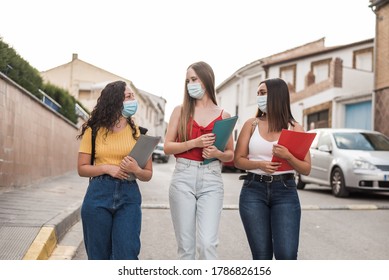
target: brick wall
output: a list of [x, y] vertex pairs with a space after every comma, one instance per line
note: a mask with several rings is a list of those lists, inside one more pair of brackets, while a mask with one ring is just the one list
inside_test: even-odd
[[376, 19], [376, 52], [375, 71], [376, 75], [375, 86], [376, 89], [389, 88], [389, 1], [386, 5], [377, 10]]
[[376, 48], [375, 71], [375, 106], [374, 111], [375, 115], [374, 124], [374, 129], [383, 133], [389, 137], [389, 124], [387, 120], [389, 119], [389, 112], [388, 108], [389, 102], [389, 1], [388, 1], [377, 9], [376, 10]]
[[374, 123], [374, 130], [376, 130], [384, 134], [389, 137], [389, 124], [388, 126], [389, 114], [388, 106], [389, 104], [389, 86], [388, 88], [376, 91], [375, 98], [375, 106], [374, 110], [375, 114]]
[[48, 108], [32, 95], [0, 73], [0, 186], [1, 190], [12, 187], [17, 187], [29, 185], [43, 179], [61, 175], [65, 173], [76, 169], [77, 163], [77, 155], [79, 143], [75, 138], [78, 132], [77, 127], [55, 112]]

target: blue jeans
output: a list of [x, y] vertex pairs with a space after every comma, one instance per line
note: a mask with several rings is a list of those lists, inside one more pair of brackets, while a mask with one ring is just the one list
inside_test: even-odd
[[262, 182], [251, 180], [245, 180], [240, 194], [239, 207], [240, 214], [252, 254], [253, 259], [271, 260], [274, 252], [275, 259], [288, 260], [292, 260], [297, 259], [299, 240], [301, 207], [294, 179], [285, 181], [274, 181], [271, 183]]
[[89, 260], [106, 260], [110, 259], [123, 260], [137, 260], [140, 252], [141, 210], [141, 195], [138, 185], [136, 181], [131, 181], [116, 179], [108, 175], [104, 175], [93, 178], [90, 182], [81, 209], [81, 214], [86, 251]]

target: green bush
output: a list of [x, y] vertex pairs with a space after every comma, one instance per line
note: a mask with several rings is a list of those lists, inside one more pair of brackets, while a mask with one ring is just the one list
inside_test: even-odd
[[0, 38], [0, 71], [4, 73], [11, 79], [37, 97], [41, 99], [42, 95], [38, 89], [42, 87], [43, 81], [42, 77], [40, 75], [39, 71], [34, 68], [25, 60], [19, 55], [18, 55], [14, 49], [10, 47]]
[[0, 71], [2, 72], [15, 82], [24, 88], [42, 101], [43, 95], [39, 92], [39, 88], [54, 100], [61, 105], [59, 112], [61, 114], [72, 122], [76, 124], [78, 118], [75, 111], [75, 105], [76, 103], [82, 107], [88, 113], [90, 112], [72, 96], [71, 96], [67, 90], [63, 89], [49, 83], [44, 83], [42, 78], [38, 70], [32, 67], [29, 63], [16, 53], [16, 51], [3, 41], [0, 36]]
[[77, 123], [77, 116], [75, 112], [75, 109], [76, 99], [72, 96], [65, 90], [54, 85], [49, 83], [44, 83], [42, 86], [43, 93], [44, 92], [62, 106], [58, 112], [67, 118], [73, 123]]

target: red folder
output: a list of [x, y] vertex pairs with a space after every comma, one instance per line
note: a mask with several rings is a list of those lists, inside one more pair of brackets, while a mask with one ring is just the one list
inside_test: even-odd
[[[292, 155], [300, 160], [304, 159], [317, 133], [311, 133], [294, 131], [290, 130], [282, 129], [282, 131], [278, 143], [279, 144], [287, 148]], [[293, 170], [293, 167], [289, 164], [287, 160], [283, 159], [273, 156], [271, 162], [281, 162], [281, 165], [277, 171], [282, 171]]]

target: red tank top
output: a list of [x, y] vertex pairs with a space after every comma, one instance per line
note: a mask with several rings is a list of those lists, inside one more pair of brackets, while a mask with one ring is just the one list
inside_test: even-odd
[[[192, 134], [190, 135], [188, 140], [195, 139], [202, 135], [213, 132], [212, 131], [214, 126], [214, 123], [218, 120], [223, 120], [222, 116], [223, 110], [222, 110], [221, 114], [207, 125], [206, 127], [200, 126], [194, 119], [192, 122], [192, 117], [190, 120], [187, 127], [187, 130], [190, 131], [190, 126], [191, 122], [193, 124], [192, 129]], [[199, 148], [197, 147], [182, 153], [176, 154], [175, 155], [176, 158], [184, 158], [197, 161], [203, 161], [204, 159], [202, 156], [202, 152], [203, 148]]]

